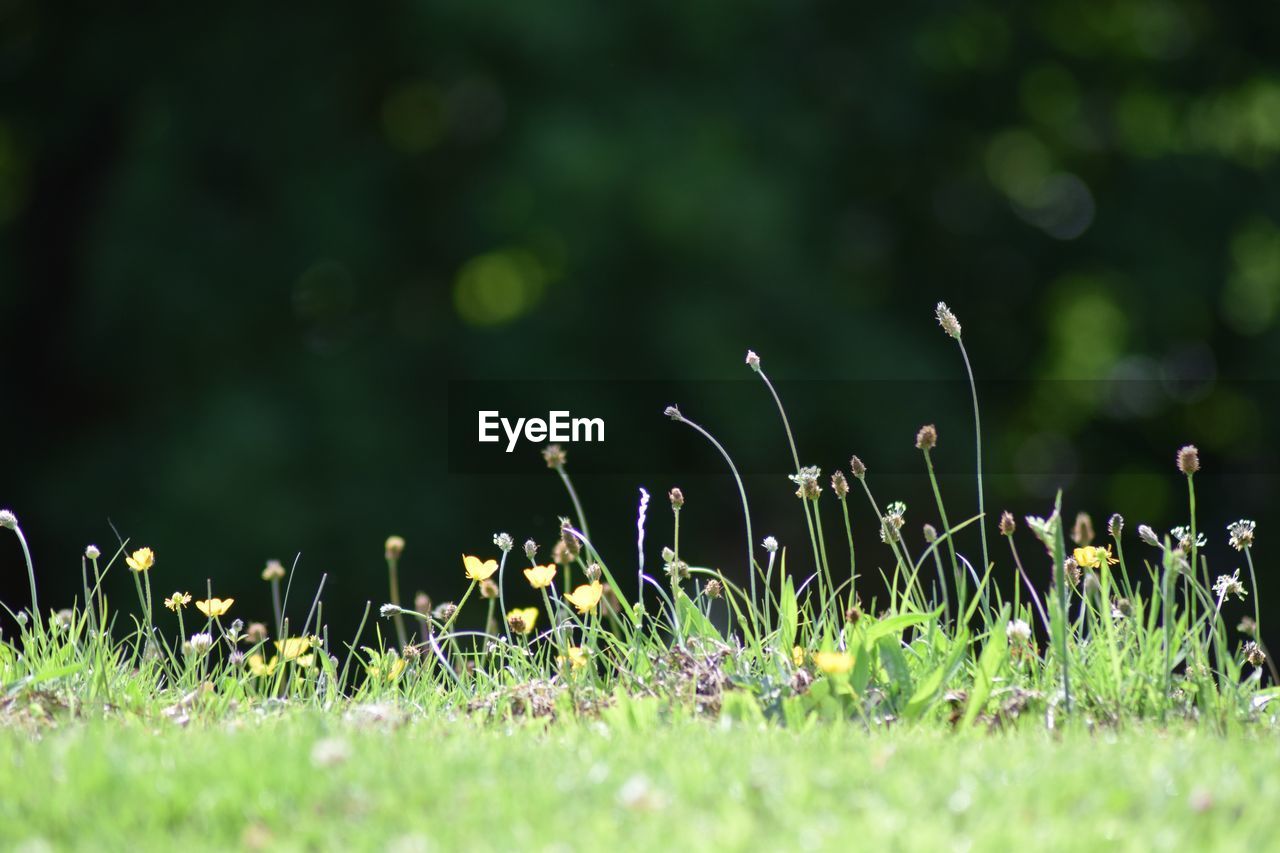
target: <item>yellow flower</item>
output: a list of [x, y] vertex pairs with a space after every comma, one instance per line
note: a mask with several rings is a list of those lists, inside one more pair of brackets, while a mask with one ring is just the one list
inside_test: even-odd
[[514, 608], [508, 612], [508, 624], [510, 625], [514, 621], [512, 617], [519, 617], [519, 623], [524, 627], [518, 632], [521, 634], [528, 634], [532, 631], [536, 623], [539, 612], [536, 607], [528, 607], [526, 608]]
[[566, 593], [564, 598], [572, 604], [583, 614], [591, 612], [597, 605], [602, 595], [602, 584], [598, 581], [593, 581], [592, 583], [578, 586], [572, 593]]
[[229, 610], [235, 599], [229, 598], [224, 600], [216, 597], [206, 600], [196, 601], [196, 608], [207, 617], [212, 618], [222, 616]]
[[164, 604], [167, 608], [175, 612], [191, 603], [192, 597], [190, 593], [184, 593], [176, 592], [170, 597], [164, 600]]
[[155, 558], [154, 551], [150, 548], [142, 548], [133, 552], [133, 554], [126, 557], [126, 562], [130, 569], [136, 572], [143, 572], [148, 570], [153, 566]]
[[484, 561], [475, 556], [463, 555], [466, 576], [473, 581], [482, 581], [487, 579], [498, 570], [498, 562], [492, 559]]
[[295, 661], [304, 666], [310, 666], [309, 659], [313, 656], [304, 654], [313, 648], [316, 642], [316, 638], [310, 637], [294, 637], [274, 642], [277, 649], [286, 661]]
[[1073, 556], [1077, 564], [1082, 567], [1095, 568], [1101, 568], [1103, 564], [1116, 564], [1119, 560], [1111, 555], [1111, 546], [1107, 544], [1105, 548], [1098, 546], [1088, 546], [1074, 549]]
[[801, 646], [795, 645], [792, 650], [792, 659], [795, 666], [799, 667], [804, 665], [805, 659], [805, 652]]
[[264, 656], [256, 653], [247, 657], [246, 662], [252, 675], [256, 677], [270, 676], [274, 674], [279, 661], [278, 656], [273, 656], [269, 662], [265, 661]]
[[[578, 669], [586, 667], [588, 662], [586, 650], [581, 647], [576, 646], [568, 648], [568, 659], [573, 669]], [[563, 666], [565, 660], [565, 656], [558, 656], [557, 660]]]
[[[407, 662], [405, 658], [399, 657], [392, 653], [379, 660], [375, 658], [375, 662], [366, 666], [366, 670], [369, 676], [375, 678], [382, 677], [388, 682], [395, 682], [404, 671]], [[302, 665], [307, 666], [311, 665], [309, 661]], [[308, 659], [314, 656], [308, 655]]]
[[853, 657], [850, 653], [822, 651], [814, 654], [814, 661], [817, 668], [822, 672], [828, 675], [844, 675], [850, 672], [853, 666]]
[[534, 589], [542, 589], [550, 585], [554, 580], [556, 576], [556, 567], [551, 564], [543, 566], [535, 566], [524, 570], [524, 575]]

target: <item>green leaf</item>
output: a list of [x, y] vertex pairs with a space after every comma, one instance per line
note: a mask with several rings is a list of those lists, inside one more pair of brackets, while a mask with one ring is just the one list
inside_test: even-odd
[[996, 676], [1008, 657], [1008, 647], [1006, 628], [1011, 606], [1007, 602], [1003, 607], [988, 637], [979, 660], [974, 682], [961, 726], [971, 726], [986, 705]]

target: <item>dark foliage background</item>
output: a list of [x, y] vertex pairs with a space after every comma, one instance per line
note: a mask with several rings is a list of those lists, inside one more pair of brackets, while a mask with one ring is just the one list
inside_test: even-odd
[[[684, 547], [697, 561], [742, 570], [737, 498], [712, 448], [659, 414], [671, 400], [715, 432], [748, 469], [758, 533], [776, 533], [804, 563], [803, 521], [784, 478], [790, 457], [770, 399], [741, 363], [747, 346], [760, 352], [789, 406], [804, 460], [832, 470], [856, 451], [870, 463], [879, 500], [907, 499], [911, 534], [934, 515], [912, 438], [920, 422], [937, 421], [943, 438], [937, 455], [954, 519], [974, 513], [970, 416], [958, 353], [930, 316], [938, 298], [953, 304], [984, 388], [990, 510], [1047, 513], [1054, 488], [1068, 488], [1067, 506], [1170, 527], [1187, 514], [1172, 453], [1188, 440], [1202, 447], [1201, 515], [1219, 570], [1236, 567], [1223, 526], [1241, 515], [1259, 518], [1259, 561], [1274, 553], [1276, 321], [1280, 302], [1280, 64], [1273, 7], [1147, 0], [853, 6], [839, 3], [393, 3], [370, 7], [223, 3], [195, 17], [167, 5], [134, 14], [98, 4], [8, 1], [0, 6], [0, 400], [0, 503], [16, 510], [31, 540], [48, 604], [68, 606], [79, 587], [79, 556], [86, 544], [113, 545], [112, 528], [157, 550], [156, 594], [212, 584], [247, 619], [267, 616], [262, 563], [301, 552], [296, 607], [328, 572], [327, 623], [350, 632], [365, 600], [385, 601], [382, 539], [406, 535], [405, 584], [441, 599], [461, 593], [459, 551], [486, 552], [497, 529], [549, 544], [568, 501], [531, 446], [495, 465], [458, 449], [474, 422], [474, 379], [511, 415], [540, 415], [554, 396], [579, 414], [610, 413], [606, 444], [570, 449], [570, 463], [599, 543], [620, 574], [632, 575], [636, 487], [686, 490]], [[17, 544], [0, 536], [0, 592], [11, 607], [27, 601]], [[884, 560], [863, 502], [854, 516], [868, 571]], [[671, 535], [664, 503], [651, 511], [650, 560]], [[827, 505], [828, 547], [845, 560], [834, 505]], [[120, 604], [134, 593], [121, 571], [111, 589]], [[1280, 600], [1280, 587], [1263, 568], [1263, 594]]]

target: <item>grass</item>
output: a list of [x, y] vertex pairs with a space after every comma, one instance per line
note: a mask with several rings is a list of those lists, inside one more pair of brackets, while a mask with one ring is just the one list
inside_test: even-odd
[[[0, 784], [0, 840], [21, 844], [40, 837], [65, 847], [280, 846], [587, 847], [618, 837], [630, 846], [833, 847], [852, 837], [904, 849], [1129, 846], [1232, 846], [1268, 838], [1278, 822], [1265, 807], [1278, 783], [1263, 771], [1278, 756], [1275, 673], [1259, 638], [1253, 522], [1240, 521], [1211, 540], [1197, 529], [1194, 479], [1201, 462], [1193, 445], [1179, 449], [1169, 474], [1186, 483], [1187, 511], [1164, 536], [1113, 514], [1099, 536], [1087, 515], [1067, 524], [1060, 495], [1042, 516], [988, 518], [982, 510], [981, 433], [975, 392], [977, 514], [941, 491], [932, 465], [944, 446], [930, 424], [915, 436], [941, 525], [923, 524], [900, 501], [877, 502], [871, 470], [857, 457], [828, 481], [801, 456], [781, 399], [754, 353], [748, 355], [786, 436], [809, 542], [792, 548], [769, 537], [757, 543], [748, 498], [728, 448], [673, 404], [665, 413], [720, 455], [738, 490], [746, 547], [736, 578], [686, 560], [679, 538], [684, 496], [673, 488], [662, 512], [641, 489], [635, 555], [603, 555], [590, 539], [561, 448], [542, 452], [575, 507], [548, 547], [497, 533], [458, 566], [471, 583], [458, 603], [400, 599], [398, 565], [405, 541], [387, 538], [387, 605], [367, 609], [354, 638], [329, 636], [323, 584], [304, 596], [282, 564], [267, 564], [273, 611], [248, 624], [213, 590], [152, 594], [164, 580], [164, 559], [121, 538], [111, 554], [86, 549], [79, 600], [59, 610], [39, 608], [39, 576], [14, 513], [0, 511], [0, 526], [15, 533], [26, 561], [31, 604], [9, 611], [20, 632], [0, 641], [0, 739], [15, 768]], [[867, 501], [884, 548], [853, 554], [850, 491]], [[992, 550], [1022, 582], [1007, 590], [991, 582], [988, 532], [1006, 541]], [[138, 603], [123, 608], [103, 594], [112, 573], [130, 575]], [[1254, 619], [1236, 626], [1221, 615], [1226, 599], [1252, 596]], [[1249, 574], [1213, 575], [1209, 563], [1223, 555], [1244, 558]], [[832, 515], [845, 530], [850, 572], [844, 577], [839, 531], [823, 532]], [[940, 304], [937, 321], [958, 342], [960, 323]], [[660, 547], [662, 571], [647, 570]]]
[[11, 728], [0, 735], [8, 771], [0, 779], [0, 845], [7, 848], [41, 839], [60, 849], [205, 849], [237, 846], [289, 849], [598, 849], [602, 839], [629, 849], [663, 849], [678, 837], [682, 848], [719, 850], [826, 848], [917, 850], [986, 849], [1092, 850], [1104, 844], [1133, 849], [1269, 849], [1275, 838], [1280, 740], [1250, 735], [1224, 739], [1192, 729], [1171, 733], [1148, 729], [1051, 737], [1037, 727], [993, 735], [954, 735], [938, 729], [873, 733], [843, 724], [790, 729], [744, 722], [679, 719], [652, 724], [631, 715], [547, 726], [478, 724], [464, 720], [403, 720], [403, 712], [386, 707], [346, 715], [284, 712], [182, 728], [133, 720], [101, 721], [46, 730], [37, 740]]

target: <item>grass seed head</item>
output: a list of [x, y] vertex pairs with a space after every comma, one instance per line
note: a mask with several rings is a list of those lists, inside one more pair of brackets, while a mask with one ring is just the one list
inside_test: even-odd
[[675, 487], [669, 491], [669, 500], [671, 505], [674, 510], [679, 510], [684, 504], [684, 498], [681, 488]]
[[916, 448], [926, 452], [934, 448], [937, 444], [938, 436], [936, 426], [928, 424], [923, 426], [918, 430], [915, 443]]
[[1229, 545], [1238, 551], [1242, 551], [1252, 546], [1254, 541], [1254, 534], [1256, 525], [1254, 521], [1242, 519], [1229, 525], [1227, 529], [1229, 534]]
[[848, 483], [841, 470], [836, 470], [831, 477], [831, 484], [832, 490], [838, 499], [844, 500], [849, 490]]
[[922, 528], [922, 534], [926, 543], [932, 543], [936, 541], [938, 537], [937, 529], [930, 523], [925, 523]]
[[596, 581], [600, 579], [602, 574], [602, 570], [600, 564], [596, 562], [592, 562], [585, 567], [584, 574], [589, 581]]
[[850, 465], [851, 472], [856, 479], [863, 480], [865, 477], [867, 468], [863, 462], [857, 455], [851, 456]]
[[16, 517], [12, 511], [6, 509], [0, 511], [0, 526], [14, 531], [18, 525]]
[[934, 312], [939, 324], [948, 335], [957, 340], [961, 339], [961, 327], [959, 322], [955, 315], [944, 302], [938, 302]]
[[723, 594], [723, 586], [719, 580], [711, 579], [705, 584], [704, 589], [705, 594], [710, 598], [715, 599], [721, 598]]
[[760, 358], [754, 351], [748, 350], [746, 355], [745, 362], [753, 371], [759, 372], [761, 369]]
[[1095, 533], [1091, 517], [1087, 512], [1082, 511], [1077, 514], [1073, 528], [1071, 537], [1073, 542], [1079, 547], [1083, 547], [1091, 545], [1095, 537]]
[[493, 540], [494, 544], [505, 554], [510, 552], [514, 547], [514, 540], [508, 533], [502, 532], [494, 535]]
[[1124, 525], [1124, 518], [1118, 513], [1113, 513], [1108, 522], [1108, 533], [1115, 539], [1120, 539]]
[[562, 447], [558, 444], [548, 444], [542, 451], [542, 456], [549, 469], [558, 469], [564, 466], [568, 457]]
[[431, 600], [425, 592], [420, 591], [415, 594], [414, 601], [414, 610], [419, 613], [430, 613], [432, 606]]
[[1152, 528], [1148, 525], [1143, 524], [1138, 526], [1138, 534], [1140, 539], [1146, 544], [1153, 547], [1162, 547], [1158, 537]]
[[1254, 667], [1260, 667], [1266, 662], [1266, 655], [1258, 644], [1253, 641], [1249, 641], [1243, 647], [1242, 652], [1245, 660]]
[[[260, 576], [265, 581], [276, 581], [285, 577], [286, 572], [279, 560], [272, 559], [268, 561]], [[390, 540], [388, 540], [388, 554], [390, 549]], [[403, 548], [403, 540], [401, 545]]]
[[486, 578], [480, 582], [479, 589], [480, 594], [483, 599], [496, 599], [499, 594], [499, 589], [497, 584], [490, 579]]
[[779, 546], [777, 539], [773, 536], [768, 536], [762, 541], [762, 546], [768, 553], [773, 554], [777, 552]]
[[1016, 523], [1013, 514], [1007, 510], [1001, 513], [998, 528], [1000, 534], [1006, 536], [1011, 536], [1014, 532], [1016, 528]]
[[524, 542], [524, 551], [527, 558], [531, 561], [535, 560], [538, 550], [538, 545], [531, 537]]
[[1186, 445], [1179, 450], [1177, 454], [1177, 465], [1179, 470], [1185, 475], [1190, 476], [1197, 472], [1200, 468], [1200, 462], [1197, 448], [1193, 445]]
[[392, 535], [385, 540], [384, 547], [385, 556], [387, 560], [398, 560], [403, 553], [405, 546], [405, 541], [403, 537]]

